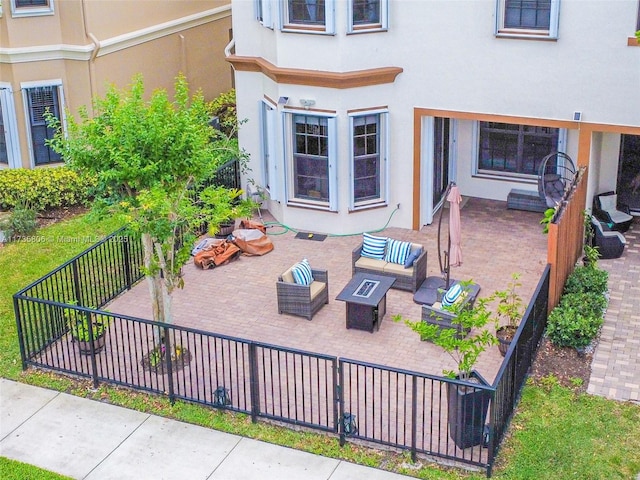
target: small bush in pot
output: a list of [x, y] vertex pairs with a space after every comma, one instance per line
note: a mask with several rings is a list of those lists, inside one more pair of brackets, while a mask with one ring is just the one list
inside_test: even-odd
[[511, 281], [505, 290], [495, 291], [494, 298], [498, 299], [498, 303], [496, 311], [498, 319], [497, 321], [500, 325], [495, 332], [499, 342], [499, 350], [502, 356], [505, 356], [511, 342], [514, 337], [522, 317], [524, 308], [522, 300], [516, 290], [522, 285], [519, 279], [521, 274], [513, 273]]

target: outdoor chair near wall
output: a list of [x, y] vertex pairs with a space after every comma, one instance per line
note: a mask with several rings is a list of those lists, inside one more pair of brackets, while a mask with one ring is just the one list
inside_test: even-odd
[[623, 253], [626, 242], [625, 238], [619, 231], [608, 231], [604, 229], [602, 223], [592, 216], [592, 222], [594, 231], [593, 246], [598, 248], [598, 250], [601, 259], [610, 259], [619, 258]]
[[304, 317], [309, 320], [321, 309], [323, 305], [329, 303], [328, 296], [328, 271], [319, 269], [311, 269], [312, 281], [307, 285], [296, 283], [293, 273], [294, 265], [279, 276], [276, 285], [277, 292], [278, 310], [279, 314], [287, 314]]
[[630, 215], [628, 206], [618, 202], [616, 192], [610, 191], [594, 196], [593, 203], [592, 213], [598, 220], [607, 224], [609, 228], [623, 233], [627, 231], [632, 223], [633, 217]]

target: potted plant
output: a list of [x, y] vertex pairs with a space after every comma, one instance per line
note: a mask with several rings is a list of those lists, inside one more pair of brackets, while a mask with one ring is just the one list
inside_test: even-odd
[[98, 353], [104, 348], [106, 332], [109, 325], [109, 321], [108, 317], [74, 309], [65, 311], [65, 315], [67, 319], [67, 326], [72, 337], [72, 341], [78, 345], [78, 349], [80, 353], [86, 355], [92, 353], [92, 340], [93, 342], [93, 352]]
[[448, 420], [450, 436], [458, 447], [463, 449], [479, 444], [483, 441], [484, 427], [491, 393], [476, 386], [489, 384], [474, 368], [480, 354], [492, 345], [497, 344], [497, 339], [486, 326], [495, 321], [488, 307], [491, 298], [481, 298], [472, 306], [459, 303], [445, 308], [456, 314], [450, 321], [471, 333], [462, 337], [457, 328], [447, 328], [421, 321], [412, 321], [396, 315], [394, 321], [402, 321], [424, 340], [429, 340], [449, 354], [457, 364], [457, 371], [447, 370], [442, 371], [447, 377], [461, 381], [447, 383], [448, 413]]
[[498, 299], [498, 302], [496, 311], [498, 324], [502, 324], [496, 329], [496, 336], [499, 342], [498, 346], [501, 354], [504, 357], [516, 332], [523, 313], [523, 307], [522, 300], [516, 290], [522, 285], [519, 281], [520, 274], [514, 273], [510, 282], [505, 290], [497, 291], [494, 294], [494, 298]]
[[242, 189], [232, 189], [220, 186], [205, 188], [199, 195], [199, 200], [203, 206], [202, 210], [203, 220], [207, 222], [210, 234], [223, 238], [232, 233], [235, 228], [235, 220], [238, 218], [250, 217], [252, 212], [257, 206], [256, 202], [250, 199], [241, 199], [244, 192]]

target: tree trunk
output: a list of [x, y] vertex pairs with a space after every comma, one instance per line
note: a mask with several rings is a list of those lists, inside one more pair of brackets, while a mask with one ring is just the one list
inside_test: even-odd
[[[154, 246], [151, 236], [147, 233], [142, 233], [142, 242], [143, 246], [145, 275], [149, 289], [152, 306], [152, 310], [153, 320], [157, 322], [164, 322], [165, 316], [164, 300], [161, 286], [163, 282], [160, 276], [160, 270], [154, 276], [148, 273], [154, 270], [153, 266]], [[154, 329], [154, 339], [156, 344], [160, 344], [163, 338], [159, 329]]]

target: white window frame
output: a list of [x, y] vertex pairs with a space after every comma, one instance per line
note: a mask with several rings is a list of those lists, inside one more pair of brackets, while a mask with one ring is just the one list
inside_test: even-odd
[[283, 0], [279, 2], [280, 8], [280, 14], [281, 30], [284, 32], [289, 32], [315, 34], [332, 35], [335, 33], [335, 4], [336, 0], [325, 0], [325, 21], [324, 26], [313, 24], [307, 24], [291, 23], [289, 20], [289, 0]]
[[[323, 112], [312, 111], [286, 110], [283, 112], [284, 118], [285, 145], [286, 179], [286, 191], [287, 205], [334, 212], [338, 210], [338, 184], [337, 173], [338, 167], [337, 163], [338, 159], [337, 150], [337, 118], [335, 114], [327, 114]], [[293, 118], [297, 115], [303, 115], [327, 118], [328, 140], [328, 170], [329, 192], [329, 201], [315, 201], [308, 199], [295, 198], [294, 194], [295, 190], [294, 185], [294, 162], [293, 153], [294, 149]]]
[[558, 39], [558, 34], [559, 20], [560, 0], [551, 0], [550, 13], [550, 22], [549, 29], [545, 30], [521, 28], [506, 28], [505, 25], [506, 0], [496, 0], [496, 19], [495, 34], [499, 37], [505, 37], [543, 39]]
[[388, 22], [389, 0], [380, 0], [380, 23], [362, 24], [354, 25], [353, 19], [354, 13], [353, 4], [354, 0], [348, 0], [348, 22], [347, 33], [352, 34], [363, 33], [367, 33], [375, 31], [386, 31], [388, 28]]
[[[66, 105], [64, 95], [63, 83], [61, 79], [52, 79], [54, 80], [49, 80], [30, 82], [24, 82], [20, 85], [22, 93], [23, 105], [25, 116], [25, 122], [29, 151], [30, 164], [32, 168], [35, 168], [42, 165], [36, 165], [35, 160], [35, 154], [33, 150], [33, 141], [31, 127], [32, 129], [30, 118], [32, 113], [29, 111], [28, 90], [32, 88], [54, 86], [58, 88], [58, 104], [61, 116], [60, 120], [63, 127], [66, 131], [66, 122], [65, 111]], [[41, 164], [44, 166], [54, 164], [59, 162]]]
[[54, 15], [54, 0], [47, 0], [47, 6], [21, 7], [16, 6], [16, 0], [10, 0], [11, 4], [11, 9], [12, 17], [16, 18], [21, 17], [41, 16], [50, 15]]
[[279, 167], [276, 161], [276, 128], [278, 116], [277, 106], [268, 101], [263, 99], [260, 103], [261, 129], [261, 187], [269, 193], [269, 197], [273, 200], [280, 200], [278, 175]]
[[[350, 211], [355, 211], [375, 207], [383, 206], [388, 204], [389, 180], [389, 117], [387, 109], [373, 109], [375, 110], [361, 111], [349, 113], [349, 132], [348, 136], [349, 140], [349, 207]], [[354, 120], [359, 117], [369, 115], [378, 115], [379, 139], [380, 183], [380, 193], [378, 198], [359, 201], [355, 202], [355, 188], [354, 184], [355, 174], [354, 133]]]
[[274, 18], [273, 13], [274, 9], [273, 0], [254, 0], [255, 10], [255, 14], [256, 18], [264, 27], [272, 29], [274, 28]]
[[[472, 153], [472, 175], [477, 177], [490, 178], [510, 179], [514, 181], [519, 181], [523, 183], [530, 183], [537, 182], [537, 174], [524, 174], [508, 172], [491, 171], [479, 168], [480, 142], [480, 121], [474, 121], [472, 131], [473, 152]], [[565, 150], [567, 137], [567, 129], [563, 128], [558, 128], [558, 141], [556, 150], [561, 152]]]
[[10, 168], [21, 168], [21, 158], [15, 107], [13, 96], [13, 91], [10, 84], [6, 83], [0, 83], [0, 107], [2, 110], [2, 114], [4, 126], [6, 147], [7, 150], [8, 164], [3, 164]]

